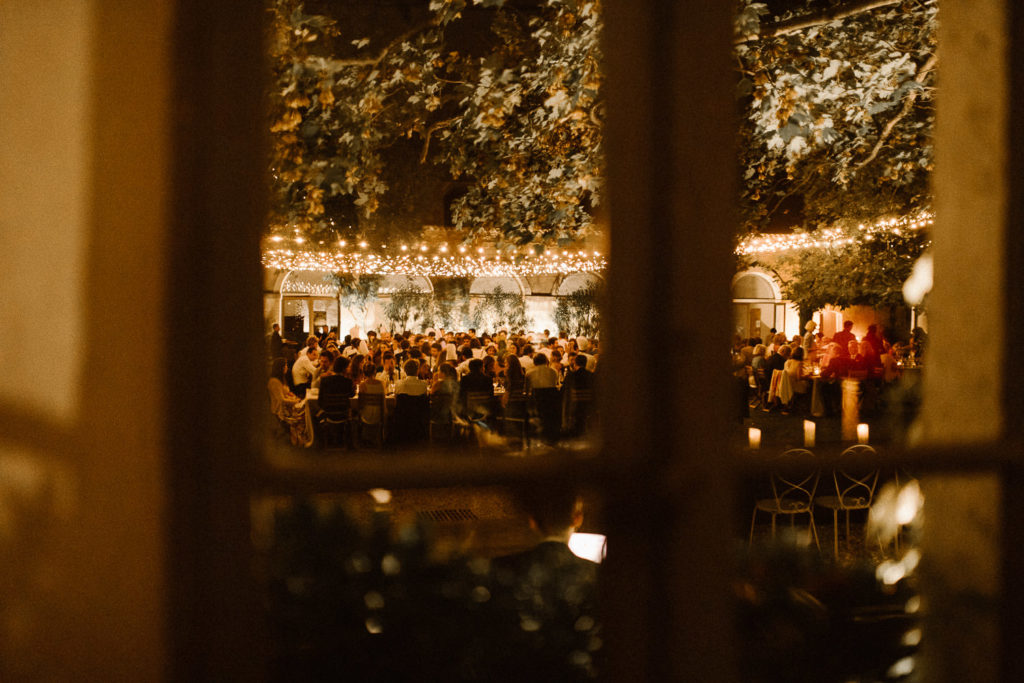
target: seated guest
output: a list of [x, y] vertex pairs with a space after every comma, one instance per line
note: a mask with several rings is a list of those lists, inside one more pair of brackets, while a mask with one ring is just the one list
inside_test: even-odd
[[751, 359], [751, 368], [754, 370], [762, 370], [765, 368], [766, 358], [765, 360], [766, 347], [762, 344], [758, 343], [753, 350], [753, 355]]
[[348, 374], [349, 359], [344, 356], [340, 356], [334, 361], [331, 374], [321, 375], [318, 402], [321, 411], [330, 415], [347, 415], [350, 407], [350, 399], [355, 393], [355, 386]]
[[385, 351], [382, 356], [382, 368], [380, 372], [376, 373], [376, 378], [386, 385], [393, 385], [404, 376], [400, 369], [396, 365], [396, 359], [394, 353], [390, 351]]
[[292, 369], [293, 384], [295, 394], [300, 397], [305, 397], [306, 390], [310, 387], [317, 370], [318, 351], [315, 346], [308, 346], [296, 361]]
[[494, 356], [485, 355], [481, 360], [483, 361], [483, 369], [485, 374], [492, 379], [492, 382], [497, 380], [497, 362]]
[[318, 364], [311, 383], [311, 388], [319, 388], [321, 376], [331, 375], [334, 358], [333, 354], [326, 348], [320, 355], [318, 359]]
[[803, 367], [804, 350], [802, 346], [796, 349], [792, 354], [790, 359], [785, 362], [784, 367], [784, 371], [790, 375], [793, 391], [798, 394], [803, 394], [808, 391], [810, 384], [804, 373]]
[[[470, 405], [473, 398], [469, 395], [493, 397], [493, 383], [490, 377], [483, 373], [483, 361], [479, 359], [473, 359], [469, 361], [469, 372], [461, 378], [459, 393], [463, 414], [472, 419], [484, 418], [490, 411], [481, 405]], [[471, 410], [476, 414], [470, 415]]]
[[534, 366], [526, 375], [526, 379], [525, 384], [527, 392], [531, 392], [535, 389], [548, 388], [557, 388], [558, 380], [558, 373], [548, 365], [548, 356], [542, 353], [537, 353], [534, 359]]
[[461, 378], [460, 385], [460, 393], [464, 395], [468, 393], [486, 393], [493, 396], [493, 383], [490, 377], [484, 374], [483, 369], [483, 361], [479, 359], [470, 359], [468, 366], [468, 373]]
[[377, 369], [371, 358], [363, 358], [362, 380], [357, 384], [359, 393], [386, 393], [386, 388], [384, 383], [375, 377], [373, 373]]
[[520, 394], [525, 392], [525, 375], [518, 359], [515, 355], [509, 354], [506, 359], [505, 378], [505, 387], [506, 391], [502, 398], [502, 404], [507, 403], [507, 398], [509, 394]]
[[289, 390], [285, 384], [286, 360], [279, 357], [273, 361], [267, 385], [271, 411], [280, 421], [282, 425], [287, 425], [290, 433], [291, 443], [296, 445], [306, 443], [306, 423], [302, 413], [302, 400]]
[[460, 389], [460, 386], [457, 373], [453, 365], [446, 362], [441, 364], [429, 389], [429, 394], [448, 393], [457, 396]]
[[395, 395], [404, 394], [414, 396], [419, 396], [427, 394], [428, 383], [418, 377], [419, 370], [417, 361], [410, 359], [404, 365], [405, 376], [395, 383]]

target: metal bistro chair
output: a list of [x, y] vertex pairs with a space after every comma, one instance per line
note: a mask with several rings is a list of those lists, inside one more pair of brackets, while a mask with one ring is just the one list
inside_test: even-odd
[[864, 456], [874, 456], [877, 452], [870, 445], [858, 444], [849, 447], [840, 454], [841, 466], [833, 471], [834, 495], [819, 496], [815, 501], [816, 505], [833, 510], [834, 552], [837, 557], [839, 551], [838, 536], [838, 512], [843, 511], [845, 515], [847, 548], [850, 541], [850, 510], [867, 510], [872, 504], [879, 475], [878, 468], [867, 470], [863, 467], [858, 467], [857, 459]]
[[[752, 545], [758, 511], [766, 512], [771, 515], [772, 539], [776, 534], [776, 516], [788, 515], [791, 527], [797, 514], [807, 514], [809, 519], [809, 531], [816, 545], [820, 551], [820, 544], [815, 526], [813, 512], [815, 495], [821, 473], [816, 466], [812, 472], [793, 473], [782, 467], [769, 473], [769, 480], [772, 497], [756, 499], [753, 511], [748, 544]], [[807, 456], [813, 458], [813, 453], [806, 449], [790, 449], [776, 459], [783, 466], [786, 460], [795, 456]]]
[[485, 422], [492, 416], [494, 396], [487, 392], [466, 392], [464, 399], [464, 419], [455, 422], [465, 438], [473, 437], [472, 425], [476, 422]]

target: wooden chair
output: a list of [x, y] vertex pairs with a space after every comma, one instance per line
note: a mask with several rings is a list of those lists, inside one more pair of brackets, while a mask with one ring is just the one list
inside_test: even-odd
[[579, 437], [586, 431], [593, 414], [594, 394], [592, 389], [582, 389], [570, 388], [568, 399], [568, 432], [575, 437]]
[[428, 440], [433, 443], [439, 434], [443, 434], [447, 441], [451, 441], [454, 434], [453, 412], [455, 395], [451, 393], [434, 393], [429, 400]]
[[537, 388], [532, 390], [532, 398], [534, 409], [540, 421], [542, 438], [549, 443], [553, 443], [558, 440], [561, 429], [561, 405], [562, 399], [560, 390], [554, 386], [549, 388]]
[[501, 435], [508, 435], [510, 426], [514, 429], [522, 441], [525, 447], [529, 447], [530, 431], [530, 409], [528, 397], [525, 392], [510, 392], [507, 396], [501, 420]]
[[359, 392], [358, 399], [358, 420], [360, 436], [368, 430], [375, 434], [378, 446], [382, 448], [384, 443], [386, 412], [386, 398], [384, 393], [368, 392]]

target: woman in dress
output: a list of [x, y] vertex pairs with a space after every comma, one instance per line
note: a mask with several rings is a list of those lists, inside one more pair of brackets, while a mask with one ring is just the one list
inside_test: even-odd
[[273, 361], [267, 385], [271, 411], [280, 422], [288, 427], [292, 445], [306, 444], [307, 440], [306, 422], [302, 410], [304, 402], [288, 389], [286, 382], [287, 361], [283, 358], [278, 358]]

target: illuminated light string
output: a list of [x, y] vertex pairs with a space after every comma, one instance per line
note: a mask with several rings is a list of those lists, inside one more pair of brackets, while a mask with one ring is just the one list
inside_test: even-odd
[[746, 237], [740, 241], [735, 251], [736, 255], [747, 256], [816, 248], [840, 247], [859, 241], [872, 241], [877, 234], [886, 233], [901, 235], [903, 231], [916, 231], [934, 224], [934, 215], [928, 211], [911, 216], [881, 220], [869, 225], [862, 224], [857, 227], [857, 232], [851, 235], [851, 231], [840, 228], [829, 228], [816, 230], [812, 233], [805, 233], [782, 235], [763, 235]]
[[[606, 259], [597, 251], [548, 250], [540, 255], [519, 254], [515, 256], [485, 255], [483, 248], [471, 249], [458, 247], [459, 254], [451, 254], [446, 244], [437, 248], [436, 253], [428, 254], [428, 248], [424, 245], [412, 248], [404, 244], [398, 254], [366, 252], [366, 242], [357, 245], [357, 250], [318, 251], [284, 248], [268, 248], [263, 251], [262, 262], [265, 267], [272, 269], [343, 273], [348, 274], [402, 275], [434, 277], [497, 277], [547, 275], [561, 275], [603, 271], [607, 265]], [[279, 243], [283, 241], [270, 238], [272, 242]]]

